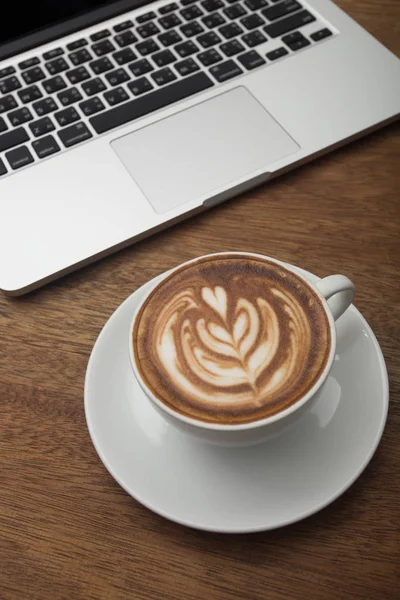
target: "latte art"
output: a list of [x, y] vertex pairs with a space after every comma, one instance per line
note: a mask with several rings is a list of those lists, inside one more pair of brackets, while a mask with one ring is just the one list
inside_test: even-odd
[[239, 255], [220, 256], [216, 258], [208, 257], [179, 270], [162, 282], [149, 297], [138, 316], [133, 334], [134, 354], [139, 371], [146, 384], [160, 400], [181, 413], [200, 420], [219, 423], [239, 423], [260, 419], [280, 411], [297, 401], [317, 380], [326, 363], [330, 345], [329, 325], [323, 308], [315, 292], [298, 277], [273, 262]]

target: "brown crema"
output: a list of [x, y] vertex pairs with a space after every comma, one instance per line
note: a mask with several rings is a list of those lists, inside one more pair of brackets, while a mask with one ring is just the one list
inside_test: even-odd
[[183, 266], [167, 277], [151, 292], [138, 313], [133, 329], [133, 352], [136, 365], [141, 377], [154, 396], [171, 409], [185, 416], [205, 422], [228, 425], [253, 422], [276, 414], [299, 401], [317, 382], [327, 363], [331, 346], [330, 325], [321, 300], [313, 288], [296, 275], [282, 266], [266, 259], [238, 254], [227, 254], [205, 257]]

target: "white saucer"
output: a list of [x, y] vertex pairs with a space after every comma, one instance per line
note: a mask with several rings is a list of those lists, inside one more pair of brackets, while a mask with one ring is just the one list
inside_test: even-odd
[[[85, 412], [90, 435], [101, 460], [115, 480], [135, 499], [153, 511], [177, 523], [204, 530], [233, 533], [268, 530], [293, 523], [318, 511], [340, 496], [359, 476], [373, 456], [384, 429], [388, 408], [388, 379], [384, 360], [378, 343], [371, 329], [361, 314], [352, 306], [338, 322], [337, 356], [322, 397], [294, 428], [280, 437], [257, 446], [242, 448], [221, 448], [198, 442], [178, 432], [158, 415], [140, 389], [131, 370], [128, 353], [128, 330], [135, 307], [150, 284], [146, 284], [130, 296], [109, 319], [95, 343], [88, 365], [85, 384]], [[317, 277], [302, 271], [313, 282]]]

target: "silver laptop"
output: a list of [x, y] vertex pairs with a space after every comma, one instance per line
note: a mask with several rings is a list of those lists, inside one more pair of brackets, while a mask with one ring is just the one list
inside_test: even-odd
[[272, 178], [395, 119], [400, 113], [400, 61], [329, 0], [163, 0], [151, 3], [140, 0], [62, 0], [27, 2], [22, 16], [9, 2], [7, 17], [0, 22], [0, 288], [9, 295], [23, 294], [60, 276]]

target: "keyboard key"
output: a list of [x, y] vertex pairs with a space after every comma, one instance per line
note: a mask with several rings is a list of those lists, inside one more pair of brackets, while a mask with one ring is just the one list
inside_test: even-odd
[[205, 25], [207, 28], [211, 29], [224, 24], [226, 21], [223, 16], [219, 13], [213, 13], [209, 15], [208, 15], [202, 19], [202, 21]]
[[252, 50], [242, 55], [237, 58], [237, 59], [247, 70], [251, 70], [267, 63], [265, 60], [256, 50]]
[[70, 147], [87, 140], [93, 137], [87, 126], [83, 122], [79, 122], [58, 132], [58, 136], [66, 148]]
[[285, 34], [291, 31], [316, 20], [316, 18], [308, 10], [302, 10], [290, 16], [271, 24], [264, 27], [264, 30], [270, 37], [275, 38]]
[[172, 3], [162, 7], [159, 9], [159, 13], [164, 15], [178, 9], [178, 5], [176, 3]]
[[22, 143], [29, 141], [29, 137], [27, 133], [23, 127], [18, 128], [10, 131], [1, 135], [0, 136], [0, 152], [7, 150]]
[[181, 31], [186, 37], [192, 37], [201, 33], [204, 32], [204, 28], [201, 26], [199, 22], [195, 21], [183, 25], [180, 29]]
[[248, 30], [251, 30], [261, 26], [265, 24], [265, 21], [257, 14], [251, 14], [253, 15], [249, 15], [241, 20], [241, 24]]
[[273, 21], [289, 14], [298, 10], [302, 8], [301, 4], [295, 0], [283, 0], [275, 6], [263, 9], [261, 12], [269, 21]]
[[35, 100], [36, 100], [40, 99], [43, 95], [41, 91], [39, 89], [37, 85], [33, 85], [31, 86], [23, 89], [18, 92], [18, 95], [22, 103], [26, 104]]
[[178, 53], [180, 57], [184, 58], [193, 54], [197, 52], [198, 51], [198, 47], [197, 46], [193, 41], [190, 40], [179, 44], [175, 47], [176, 52]]
[[8, 127], [4, 119], [5, 118], [0, 117], [0, 134], [8, 129]]
[[261, 31], [255, 30], [257, 31], [252, 31], [252, 32], [243, 36], [242, 39], [249, 47], [254, 47], [265, 42], [266, 41], [266, 37]]
[[177, 31], [173, 30], [169, 30], [171, 31], [167, 31], [159, 36], [159, 40], [163, 45], [167, 47], [176, 43], [181, 42], [182, 38]]
[[[71, 84], [76, 84], [90, 78], [91, 76], [86, 67], [82, 66], [76, 68], [71, 70], [66, 74]], [[90, 64], [93, 65], [93, 63]]]
[[137, 28], [137, 31], [140, 36], [145, 39], [157, 34], [161, 31], [160, 30], [156, 24], [152, 21], [149, 22], [144, 24]]
[[91, 98], [81, 103], [79, 106], [83, 113], [87, 116], [89, 116], [98, 112], [106, 108], [105, 107], [105, 106], [100, 98], [96, 96], [96, 97]]
[[19, 63], [18, 66], [21, 70], [25, 70], [25, 69], [33, 67], [35, 65], [39, 64], [40, 60], [39, 57], [34, 57], [27, 59]]
[[100, 78], [94, 78], [94, 79], [87, 81], [86, 81], [82, 84], [82, 88], [86, 95], [91, 96], [95, 94], [99, 93], [105, 90], [106, 88], [105, 84], [103, 82]]
[[169, 50], [164, 50], [162, 51], [157, 53], [152, 56], [153, 60], [159, 68], [167, 65], [175, 61], [176, 60], [176, 56]]
[[64, 50], [62, 48], [58, 47], [59, 48], [55, 48], [43, 54], [43, 59], [46, 60], [50, 60], [59, 56], [63, 54], [64, 52]]
[[38, 158], [44, 158], [53, 154], [60, 151], [60, 147], [52, 135], [47, 136], [35, 141], [32, 144], [33, 148], [37, 154]]
[[151, 83], [146, 77], [142, 77], [133, 82], [129, 82], [128, 86], [133, 95], [137, 96], [149, 91], [153, 89], [153, 85]]
[[204, 47], [202, 48], [208, 48], [217, 44], [221, 42], [221, 38], [214, 32], [212, 31], [203, 34], [197, 37], [197, 41]]
[[181, 80], [166, 87], [158, 89], [140, 98], [134, 99], [120, 106], [102, 113], [91, 118], [90, 123], [98, 134], [102, 133], [151, 113], [202, 91], [212, 86], [213, 82], [210, 79], [203, 71]]
[[109, 37], [111, 34], [111, 33], [108, 29], [104, 29], [91, 35], [90, 37], [91, 41], [96, 42], [105, 38]]
[[129, 80], [130, 78], [126, 71], [122, 68], [118, 69], [110, 72], [105, 75], [106, 78], [109, 83], [112, 87], [114, 87], [123, 83]]
[[159, 19], [159, 23], [163, 28], [167, 30], [179, 25], [182, 23], [182, 20], [174, 13], [167, 15]]
[[114, 89], [105, 93], [104, 96], [105, 100], [112, 106], [116, 105], [129, 99], [128, 95], [122, 87], [118, 87]]
[[268, 1], [266, 0], [245, 0], [246, 5], [251, 11], [255, 11], [260, 9], [268, 5]]
[[118, 24], [113, 27], [114, 32], [118, 33], [130, 28], [131, 27], [133, 27], [133, 23], [131, 20], [127, 20], [123, 22]]
[[153, 70], [153, 67], [147, 59], [141, 59], [129, 65], [128, 67], [135, 76], [138, 77], [147, 73]]
[[211, 67], [210, 72], [216, 79], [219, 82], [224, 82], [230, 79], [243, 73], [242, 69], [232, 60], [229, 60]]
[[132, 50], [131, 48], [125, 48], [121, 50], [116, 52], [112, 55], [114, 59], [119, 65], [123, 65], [136, 59], [136, 55]]
[[98, 75], [103, 73], [115, 67], [113, 65], [107, 56], [103, 58], [99, 59], [89, 63], [89, 65], [95, 74]]
[[146, 56], [150, 54], [159, 50], [160, 50], [160, 46], [152, 39], [136, 44], [136, 48], [142, 56]]
[[245, 50], [245, 48], [241, 43], [241, 42], [235, 39], [225, 43], [220, 46], [220, 50], [228, 57], [234, 56], [235, 55]]
[[80, 117], [78, 113], [74, 107], [69, 107], [54, 114], [54, 116], [61, 127], [68, 125], [80, 119]]
[[43, 82], [42, 84], [47, 93], [50, 94], [54, 93], [67, 87], [67, 85], [64, 79], [59, 75], [54, 77]]
[[110, 40], [107, 39], [102, 41], [95, 44], [93, 44], [92, 49], [95, 54], [100, 57], [114, 51], [115, 49], [114, 45], [112, 44]]
[[186, 76], [191, 74], [199, 70], [200, 68], [198, 64], [191, 58], [189, 58], [175, 64], [175, 68], [181, 76]]
[[292, 51], [296, 51], [310, 45], [310, 42], [299, 32], [294, 32], [282, 37], [282, 41], [287, 44]]
[[221, 8], [223, 8], [224, 4], [221, 0], [205, 0], [205, 1], [201, 3], [203, 8], [208, 12], [212, 12]]
[[186, 6], [192, 4], [192, 3], [198, 1], [196, 0], [181, 0], [181, 5]]
[[4, 163], [0, 158], [0, 176], [4, 175], [8, 172], [7, 171], [6, 167]]
[[12, 95], [8, 95], [0, 99], [0, 114], [13, 109], [17, 107], [18, 105], [16, 101]]
[[55, 129], [55, 127], [53, 123], [49, 117], [45, 117], [29, 124], [29, 127], [32, 133], [35, 137], [39, 137], [46, 134]]
[[54, 60], [45, 64], [45, 66], [50, 75], [55, 75], [67, 70], [70, 68], [68, 64], [65, 59], [62, 57]]
[[10, 66], [8, 67], [7, 67], [0, 69], [0, 79], [7, 77], [15, 73], [16, 71], [16, 69], [14, 67]]
[[235, 4], [231, 6], [224, 9], [223, 11], [227, 17], [231, 20], [233, 20], [243, 16], [246, 15], [246, 10], [239, 4]]
[[239, 35], [243, 33], [243, 29], [236, 23], [228, 23], [228, 24], [224, 26], [219, 29], [219, 33], [224, 36], [225, 39], [230, 39]]
[[202, 16], [204, 14], [202, 10], [196, 5], [192, 5], [180, 11], [181, 16], [187, 21], [191, 21], [192, 20]]
[[38, 116], [42, 116], [48, 114], [53, 111], [58, 109], [58, 107], [56, 103], [53, 98], [49, 97], [35, 103], [32, 105]]
[[69, 58], [74, 65], [76, 66], [84, 63], [89, 61], [93, 58], [89, 51], [85, 48], [82, 48], [70, 54], [69, 53]]
[[136, 20], [139, 24], [147, 22], [155, 18], [156, 16], [155, 12], [151, 11], [143, 14], [137, 17]]
[[68, 106], [74, 103], [83, 99], [82, 95], [79, 90], [75, 87], [66, 90], [59, 93], [57, 96], [62, 106]]
[[[18, 89], [21, 88], [21, 84], [18, 78], [14, 76], [9, 77], [0, 81], [0, 92], [3, 94], [8, 94], [8, 93]], [[29, 81], [27, 81], [27, 83], [32, 83]], [[24, 72], [23, 77], [25, 74]]]
[[222, 55], [214, 48], [211, 49], [203, 52], [199, 54], [198, 53], [198, 58], [203, 65], [207, 67], [212, 65], [218, 62], [223, 59]]
[[114, 39], [118, 46], [122, 48], [134, 43], [137, 41], [137, 37], [135, 36], [131, 30], [129, 30], [115, 36]]
[[26, 146], [22, 146], [6, 153], [6, 157], [12, 169], [15, 170], [25, 166], [33, 162], [34, 158], [29, 150]]
[[312, 40], [316, 42], [319, 41], [320, 41], [328, 37], [332, 36], [332, 32], [327, 28], [324, 28], [312, 34], [311, 35]]
[[161, 86], [176, 80], [176, 76], [172, 71], [170, 68], [167, 67], [159, 70], [151, 74], [152, 79], [154, 80], [157, 85]]
[[267, 53], [266, 55], [269, 60], [273, 61], [278, 59], [288, 54], [289, 54], [287, 49], [283, 47], [280, 47], [276, 49]]
[[88, 44], [88, 42], [87, 40], [82, 38], [67, 44], [67, 47], [68, 51], [73, 51], [84, 46]]
[[17, 109], [8, 113], [8, 118], [12, 126], [16, 127], [25, 123], [33, 119], [33, 116], [31, 112], [27, 107], [22, 107], [24, 108]]

